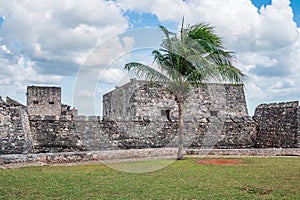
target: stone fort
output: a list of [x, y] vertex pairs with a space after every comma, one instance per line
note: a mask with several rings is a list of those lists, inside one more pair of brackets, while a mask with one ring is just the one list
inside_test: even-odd
[[[27, 86], [27, 106], [23, 105], [7, 96], [5, 102], [0, 96], [0, 154], [14, 154], [72, 152], [124, 149], [136, 149], [170, 147], [177, 147], [177, 107], [173, 97], [164, 87], [146, 82], [133, 79], [128, 83], [117, 88], [103, 96], [103, 117], [95, 116], [78, 116], [77, 110], [68, 105], [62, 104], [61, 99], [61, 87]], [[207, 148], [224, 149], [275, 148], [300, 148], [300, 111], [298, 101], [266, 104], [262, 104], [257, 107], [253, 117], [248, 115], [243, 85], [219, 84], [204, 84], [191, 90], [185, 108], [184, 123], [185, 147], [195, 149]]]

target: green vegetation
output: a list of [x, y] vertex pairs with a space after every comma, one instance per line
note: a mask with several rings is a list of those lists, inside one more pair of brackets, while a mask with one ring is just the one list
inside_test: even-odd
[[[160, 170], [148, 173], [136, 174], [123, 172], [114, 170], [102, 164], [95, 164], [71, 166], [59, 166], [27, 167], [15, 169], [10, 169], [0, 170], [0, 199], [296, 199], [300, 197], [300, 158], [276, 157], [278, 158], [242, 158], [243, 164], [231, 165], [201, 165], [196, 162], [201, 158], [189, 158], [179, 161], [175, 161], [167, 167]], [[146, 165], [153, 165], [154, 162], [161, 162], [159, 161], [144, 161]]]
[[183, 118], [184, 106], [188, 97], [191, 87], [207, 82], [221, 82], [242, 83], [242, 79], [244, 75], [241, 71], [232, 65], [233, 52], [227, 51], [224, 47], [220, 37], [215, 34], [213, 28], [208, 25], [202, 24], [196, 24], [192, 26], [183, 27], [184, 21], [183, 19], [180, 32], [177, 34], [171, 32], [165, 27], [160, 25], [160, 30], [165, 34], [161, 44], [161, 48], [153, 51], [154, 59], [153, 63], [155, 63], [157, 68], [140, 63], [134, 62], [127, 63], [124, 68], [124, 69], [141, 78], [154, 82], [164, 83], [164, 85], [173, 95], [177, 104], [178, 110], [178, 149], [177, 160], [183, 159]]

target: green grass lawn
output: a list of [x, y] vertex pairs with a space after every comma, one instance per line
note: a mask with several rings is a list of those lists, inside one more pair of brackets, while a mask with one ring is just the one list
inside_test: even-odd
[[[200, 165], [196, 163], [200, 158], [187, 158], [181, 161], [175, 161], [170, 165], [160, 170], [147, 173], [128, 173], [115, 170], [101, 164], [95, 164], [71, 166], [57, 166], [27, 167], [15, 169], [5, 169], [0, 170], [0, 199], [300, 199], [300, 159], [293, 157], [278, 157], [276, 158], [242, 158], [244, 164], [234, 165]], [[162, 161], [145, 161], [141, 163], [148, 166]]]

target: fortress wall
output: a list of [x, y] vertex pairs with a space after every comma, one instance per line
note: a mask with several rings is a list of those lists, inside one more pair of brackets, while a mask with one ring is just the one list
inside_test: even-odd
[[297, 137], [299, 124], [299, 110], [298, 101], [294, 101], [292, 102], [275, 103], [267, 104], [262, 104], [257, 107], [255, 111], [254, 120], [258, 123], [257, 130], [257, 137], [256, 144], [257, 142], [257, 147], [262, 148], [280, 148], [278, 147], [287, 148], [296, 148], [299, 141]]
[[[138, 121], [142, 120], [159, 121], [164, 121], [169, 114], [169, 119], [178, 119], [178, 109], [173, 95], [166, 88], [143, 81], [138, 81], [132, 80], [132, 81], [104, 95], [103, 100], [103, 111], [104, 119], [118, 121]], [[244, 92], [243, 85], [221, 84], [204, 84], [190, 90], [190, 94], [186, 100], [184, 117], [187, 122], [197, 122], [202, 119], [215, 115], [220, 118], [224, 118], [227, 116], [248, 116], [246, 102]]]
[[[80, 116], [74, 118], [75, 131], [83, 145], [88, 151], [107, 150], [130, 149], [156, 148], [167, 147], [177, 147], [178, 141], [177, 126], [177, 122], [171, 122], [167, 120], [163, 121], [129, 121], [101, 121], [100, 118], [96, 119], [87, 118]], [[256, 135], [256, 124], [250, 117], [240, 118], [233, 119], [229, 118], [225, 122], [215, 121], [211, 118], [208, 120], [197, 123], [193, 122], [184, 122], [184, 144], [186, 148], [251, 148], [254, 146], [254, 142]]]
[[59, 87], [55, 87], [33, 86], [28, 86], [27, 89], [27, 105], [28, 113], [29, 115], [46, 116], [59, 116], [61, 113], [61, 88]]
[[32, 146], [30, 138], [29, 129], [29, 124], [26, 120], [26, 111], [21, 107], [17, 107], [11, 106], [4, 101], [0, 98], [0, 154], [21, 154], [28, 153], [32, 152]]
[[298, 108], [298, 112], [297, 116], [298, 120], [298, 124], [297, 139], [297, 146], [295, 147], [300, 148], [300, 105]]
[[56, 152], [63, 152], [78, 151], [85, 150], [84, 146], [81, 143], [80, 138], [75, 131], [74, 121], [67, 117], [61, 116], [59, 120], [57, 120], [56, 116], [44, 116], [43, 118], [39, 116], [30, 116], [29, 120], [30, 124], [32, 138], [34, 151], [35, 153]]
[[226, 118], [224, 122], [220, 121], [215, 117], [210, 117], [207, 122], [203, 121], [203, 122], [198, 123], [198, 130], [192, 134], [185, 137], [190, 141], [190, 145], [187, 147], [194, 149], [200, 148], [211, 149], [228, 149], [249, 148], [253, 148], [255, 145], [256, 133], [256, 129], [257, 123], [253, 121], [251, 117], [234, 117]]
[[[114, 121], [102, 120], [98, 117], [94, 116], [90, 117], [82, 116], [77, 116], [72, 120], [62, 123], [58, 121], [52, 122], [47, 120], [36, 122], [31, 121], [32, 132], [38, 132], [38, 139], [34, 138], [34, 142], [38, 141], [41, 143], [35, 146], [36, 151], [43, 148], [58, 152], [58, 151], [81, 150], [74, 144], [80, 143], [84, 150], [92, 151], [101, 150], [132, 149], [171, 147], [177, 147], [177, 122], [166, 119], [159, 121], [154, 121], [142, 119], [134, 121]], [[274, 111], [273, 106], [259, 106], [255, 115], [256, 122], [250, 117], [245, 117], [227, 116], [223, 118], [212, 116], [200, 119], [198, 122], [186, 120], [184, 130], [185, 146], [191, 148], [209, 148], [226, 149], [253, 148], [263, 144], [262, 141], [278, 142], [278, 136], [265, 137], [261, 134], [271, 134], [268, 132], [263, 132], [265, 127], [269, 127], [273, 135], [278, 126], [272, 128], [271, 125], [278, 124], [282, 125], [280, 136], [288, 138], [292, 137], [292, 140], [297, 141], [296, 134], [298, 130], [298, 122], [294, 122], [299, 118], [293, 118], [295, 105], [292, 103], [283, 104], [274, 104], [276, 108]], [[258, 120], [258, 116], [266, 116], [262, 113], [273, 113], [272, 122], [269, 117]], [[68, 134], [60, 134], [54, 137], [53, 133], [66, 131], [69, 130]], [[277, 117], [284, 113], [289, 115], [279, 118]], [[289, 133], [294, 128], [293, 136]], [[74, 140], [69, 140], [71, 134]], [[292, 146], [281, 146], [275, 147], [294, 147]], [[288, 123], [286, 118], [291, 118]], [[46, 144], [42, 141], [49, 141]], [[278, 122], [284, 119], [284, 122]], [[32, 130], [37, 127], [38, 130]], [[268, 111], [269, 107], [273, 108]]]
[[231, 116], [238, 117], [248, 116], [247, 108], [246, 103], [244, 92], [243, 85], [219, 84], [205, 84], [193, 89], [192, 89], [186, 103], [185, 108], [185, 120], [193, 122], [193, 121], [198, 122], [205, 118], [216, 117], [222, 121]]
[[[33, 87], [28, 97], [29, 107], [24, 106], [9, 97], [5, 103], [0, 97], [0, 154], [12, 154], [54, 152], [71, 152], [86, 151], [153, 148], [176, 147], [178, 142], [177, 129], [177, 106], [173, 96], [167, 90], [143, 81], [132, 80], [131, 82], [120, 87], [104, 96], [103, 101], [105, 115], [103, 120], [98, 116], [77, 116], [71, 113], [61, 112], [60, 88], [53, 87]], [[184, 125], [184, 143], [186, 148], [201, 149], [223, 149], [264, 148], [293, 148], [300, 147], [300, 111], [298, 102], [292, 102], [273, 104], [263, 104], [257, 107], [254, 120], [248, 116], [243, 86], [226, 84], [204, 84], [192, 90], [185, 106]], [[35, 105], [36, 98], [40, 100]], [[47, 98], [43, 100], [45, 93]]]
[[167, 111], [170, 117], [177, 117], [177, 105], [173, 97], [167, 89], [157, 85], [145, 84], [133, 91], [132, 95], [129, 100], [130, 119], [134, 121], [138, 121], [142, 120], [147, 121], [159, 121], [161, 122], [167, 120]]
[[104, 126], [99, 116], [91, 116], [93, 117], [85, 116], [78, 116], [74, 117], [74, 125], [75, 131], [78, 135], [82, 144], [85, 148], [86, 150], [91, 151], [107, 149], [112, 149], [112, 142], [110, 138], [108, 133], [110, 132], [113, 134], [115, 131], [115, 126], [111, 124], [107, 124], [107, 126]]
[[103, 121], [98, 117], [89, 117], [79, 116], [74, 118], [74, 125], [76, 133], [78, 134], [82, 143], [88, 151], [107, 150], [128, 149], [155, 148], [168, 146], [174, 136], [175, 126], [174, 128], [175, 123], [167, 122], [149, 122], [137, 121], [133, 122], [123, 121]]
[[226, 101], [227, 99], [226, 106], [226, 111], [228, 115], [233, 116], [241, 117], [248, 116], [248, 113], [246, 99], [244, 91], [244, 86], [242, 85], [225, 84], [224, 87], [225, 87]]
[[222, 149], [236, 149], [253, 148], [255, 147], [257, 130], [256, 132], [257, 123], [250, 117], [230, 117], [232, 118], [226, 120], [224, 123], [222, 132], [216, 145], [215, 144], [215, 148]]
[[132, 80], [128, 83], [119, 87], [117, 87], [112, 91], [108, 93], [103, 95], [103, 115], [104, 119], [109, 120], [130, 120], [132, 116], [135, 116], [135, 110], [133, 106], [135, 106], [130, 103], [130, 99], [136, 89], [146, 84], [146, 82], [133, 79], [130, 79]]

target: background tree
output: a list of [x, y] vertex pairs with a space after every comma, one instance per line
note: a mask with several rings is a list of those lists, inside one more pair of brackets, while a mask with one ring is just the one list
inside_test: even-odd
[[135, 62], [127, 63], [124, 68], [126, 70], [143, 79], [161, 84], [168, 89], [174, 95], [178, 108], [178, 148], [177, 159], [179, 160], [183, 158], [183, 129], [184, 125], [183, 118], [183, 107], [190, 92], [191, 88], [203, 83], [212, 82], [219, 82], [242, 83], [242, 79], [244, 75], [241, 71], [232, 65], [233, 52], [228, 51], [223, 47], [221, 39], [213, 32], [213, 28], [210, 26], [202, 23], [191, 26], [184, 27], [182, 22], [181, 31], [177, 34], [173, 33], [163, 26], [159, 27], [165, 36], [161, 44], [161, 48], [152, 52], [154, 59], [153, 63], [156, 64], [154, 67]]

